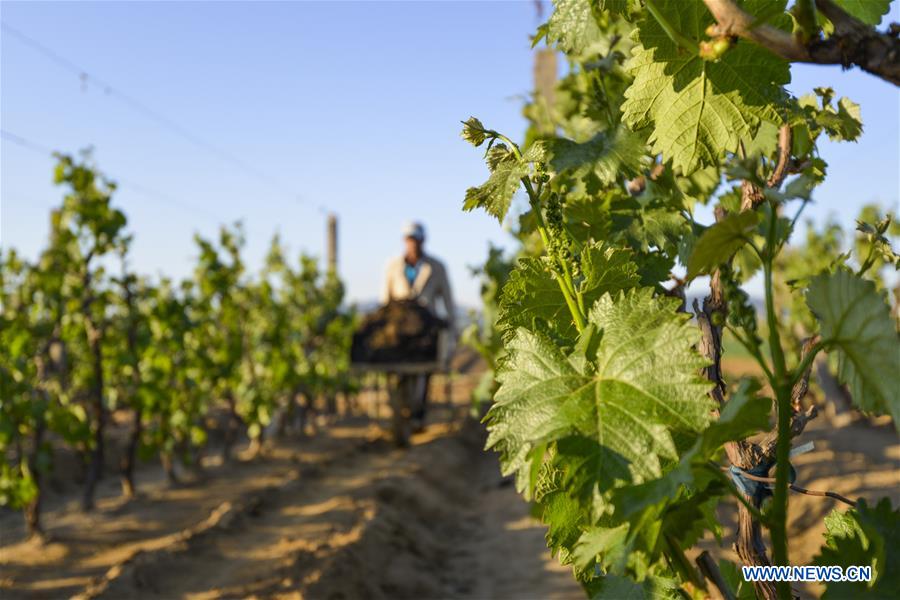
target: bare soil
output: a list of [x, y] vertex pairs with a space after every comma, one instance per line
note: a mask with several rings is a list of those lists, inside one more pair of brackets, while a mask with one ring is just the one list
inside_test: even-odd
[[484, 452], [482, 426], [465, 417], [469, 381], [454, 384], [456, 403], [434, 406], [427, 431], [413, 436], [411, 449], [400, 450], [387, 440], [377, 419], [361, 416], [343, 419], [310, 438], [277, 443], [260, 459], [242, 458], [225, 466], [208, 458], [202, 481], [170, 488], [158, 467], [143, 468], [138, 484], [142, 495], [129, 502], [118, 497], [118, 484], [111, 476], [104, 480], [95, 512], [86, 515], [76, 509], [76, 497], [55, 499], [46, 511], [45, 524], [52, 537], [45, 544], [26, 540], [17, 514], [0, 515], [0, 595], [4, 598], [329, 598], [583, 598], [567, 567], [559, 566], [546, 549], [543, 530], [508, 481], [501, 479], [495, 455]]
[[[262, 458], [252, 459], [246, 451], [228, 465], [207, 456], [202, 479], [171, 487], [158, 466], [144, 465], [138, 472], [139, 497], [128, 502], [120, 497], [118, 481], [110, 475], [102, 483], [94, 513], [79, 512], [77, 487], [51, 493], [45, 514], [48, 542], [26, 541], [19, 514], [0, 512], [0, 598], [294, 598], [353, 599], [357, 598], [478, 599], [584, 598], [567, 568], [559, 566], [546, 549], [543, 530], [508, 481], [500, 477], [495, 454], [483, 452], [483, 427], [465, 416], [467, 396], [478, 374], [467, 374], [453, 385], [453, 401], [434, 405], [426, 431], [413, 437], [411, 449], [399, 450], [386, 438], [385, 405], [368, 404], [369, 414], [343, 418], [310, 437], [282, 440], [270, 446]], [[888, 496], [900, 504], [900, 445], [891, 423], [847, 418], [836, 424], [823, 415], [811, 423], [801, 441], [815, 441], [815, 449], [794, 459], [799, 486], [835, 491], [852, 498]], [[834, 508], [847, 508], [833, 499], [792, 494], [790, 508], [792, 563], [808, 564], [822, 543], [823, 517]], [[735, 559], [726, 536], [720, 550], [711, 538], [703, 543], [717, 555]], [[726, 531], [733, 530], [734, 509], [724, 506], [720, 516]], [[802, 589], [803, 597], [814, 597], [819, 590], [811, 585]], [[440, 400], [444, 382], [433, 383]]]

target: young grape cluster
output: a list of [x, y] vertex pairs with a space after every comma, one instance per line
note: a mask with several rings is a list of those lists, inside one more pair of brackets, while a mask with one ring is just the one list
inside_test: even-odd
[[573, 277], [578, 277], [580, 273], [580, 263], [572, 252], [572, 242], [565, 229], [563, 212], [565, 207], [565, 198], [562, 194], [550, 193], [545, 204], [545, 219], [548, 238], [548, 254], [555, 259], [561, 270], [562, 265], [567, 265], [571, 268]]

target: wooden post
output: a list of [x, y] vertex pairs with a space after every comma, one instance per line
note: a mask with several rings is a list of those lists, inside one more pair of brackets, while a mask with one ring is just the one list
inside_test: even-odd
[[555, 101], [555, 90], [557, 82], [557, 56], [556, 51], [550, 48], [541, 48], [535, 52], [533, 73], [534, 81], [534, 101], [539, 110], [536, 115], [535, 123], [538, 133], [545, 135], [551, 135], [555, 133], [556, 128], [552, 119], [551, 111]]
[[336, 273], [337, 271], [337, 250], [338, 246], [337, 239], [337, 215], [330, 213], [327, 219], [327, 262], [329, 271]]
[[558, 67], [557, 66], [557, 55], [556, 51], [550, 48], [541, 48], [535, 52], [534, 72], [533, 70], [535, 94], [545, 100], [548, 105], [552, 105], [554, 101]]

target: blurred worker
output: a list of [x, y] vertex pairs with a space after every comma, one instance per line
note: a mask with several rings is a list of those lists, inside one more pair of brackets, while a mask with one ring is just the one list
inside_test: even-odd
[[[385, 304], [391, 300], [415, 299], [437, 316], [442, 316], [437, 307], [439, 299], [444, 313], [443, 317], [448, 323], [450, 340], [455, 339], [455, 321], [456, 313], [447, 272], [442, 262], [424, 253], [425, 227], [419, 222], [408, 222], [402, 230], [405, 244], [403, 255], [391, 260], [387, 267], [382, 300]], [[421, 377], [419, 383], [419, 402], [412, 415], [416, 428], [420, 429], [424, 426], [425, 412], [430, 374]], [[448, 348], [445, 354], [448, 358], [450, 353]]]

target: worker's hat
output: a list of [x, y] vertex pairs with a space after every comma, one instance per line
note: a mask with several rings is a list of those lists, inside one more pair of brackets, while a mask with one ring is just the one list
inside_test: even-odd
[[404, 237], [410, 237], [422, 242], [425, 238], [425, 228], [420, 222], [410, 221], [403, 226], [403, 233]]

